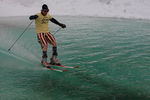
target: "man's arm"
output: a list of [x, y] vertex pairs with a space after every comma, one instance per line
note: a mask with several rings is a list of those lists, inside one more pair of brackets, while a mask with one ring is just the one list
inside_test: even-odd
[[62, 28], [66, 28], [66, 25], [58, 22], [55, 18], [51, 18], [50, 21], [62, 27]]
[[28, 18], [31, 20], [38, 18], [38, 16], [37, 15], [33, 15]]

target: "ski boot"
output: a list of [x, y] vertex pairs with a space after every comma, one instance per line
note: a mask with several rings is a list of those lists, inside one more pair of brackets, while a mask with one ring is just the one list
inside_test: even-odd
[[53, 56], [50, 60], [50, 64], [53, 65], [61, 65], [57, 58], [55, 57], [57, 56]]
[[48, 63], [46, 58], [42, 58], [41, 63], [44, 67], [51, 68], [50, 64]]

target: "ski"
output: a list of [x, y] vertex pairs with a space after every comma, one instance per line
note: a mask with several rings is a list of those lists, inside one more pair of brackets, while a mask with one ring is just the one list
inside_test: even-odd
[[64, 68], [68, 68], [72, 69], [80, 67], [78, 66], [73, 66], [75, 67], [70, 66], [60, 65], [52, 65], [46, 66], [42, 64], [45, 68], [55, 71], [60, 72], [64, 72], [69, 70], [61, 69], [51, 68], [54, 66], [56, 66]]
[[55, 71], [60, 72], [64, 72], [69, 70], [64, 70], [52, 68], [52, 65], [46, 66], [41, 63], [45, 68]]
[[71, 68], [72, 69], [80, 67], [78, 66], [74, 66], [74, 67], [62, 65], [54, 65], [52, 66], [57, 66], [65, 68]]
[[69, 70], [62, 70], [49, 67], [45, 67], [48, 69], [59, 72], [64, 72]]

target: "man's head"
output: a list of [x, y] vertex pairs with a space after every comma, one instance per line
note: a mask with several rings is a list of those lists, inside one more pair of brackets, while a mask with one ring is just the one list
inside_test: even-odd
[[43, 3], [41, 12], [43, 16], [46, 16], [49, 11], [48, 7], [45, 3], [44, 5]]

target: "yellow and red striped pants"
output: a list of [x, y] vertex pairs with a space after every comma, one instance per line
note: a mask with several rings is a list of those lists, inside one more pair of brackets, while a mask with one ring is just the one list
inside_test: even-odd
[[47, 51], [48, 47], [48, 44], [50, 44], [54, 47], [58, 46], [57, 45], [56, 41], [53, 35], [49, 32], [45, 33], [38, 33], [37, 35], [38, 41], [40, 44], [43, 51]]

